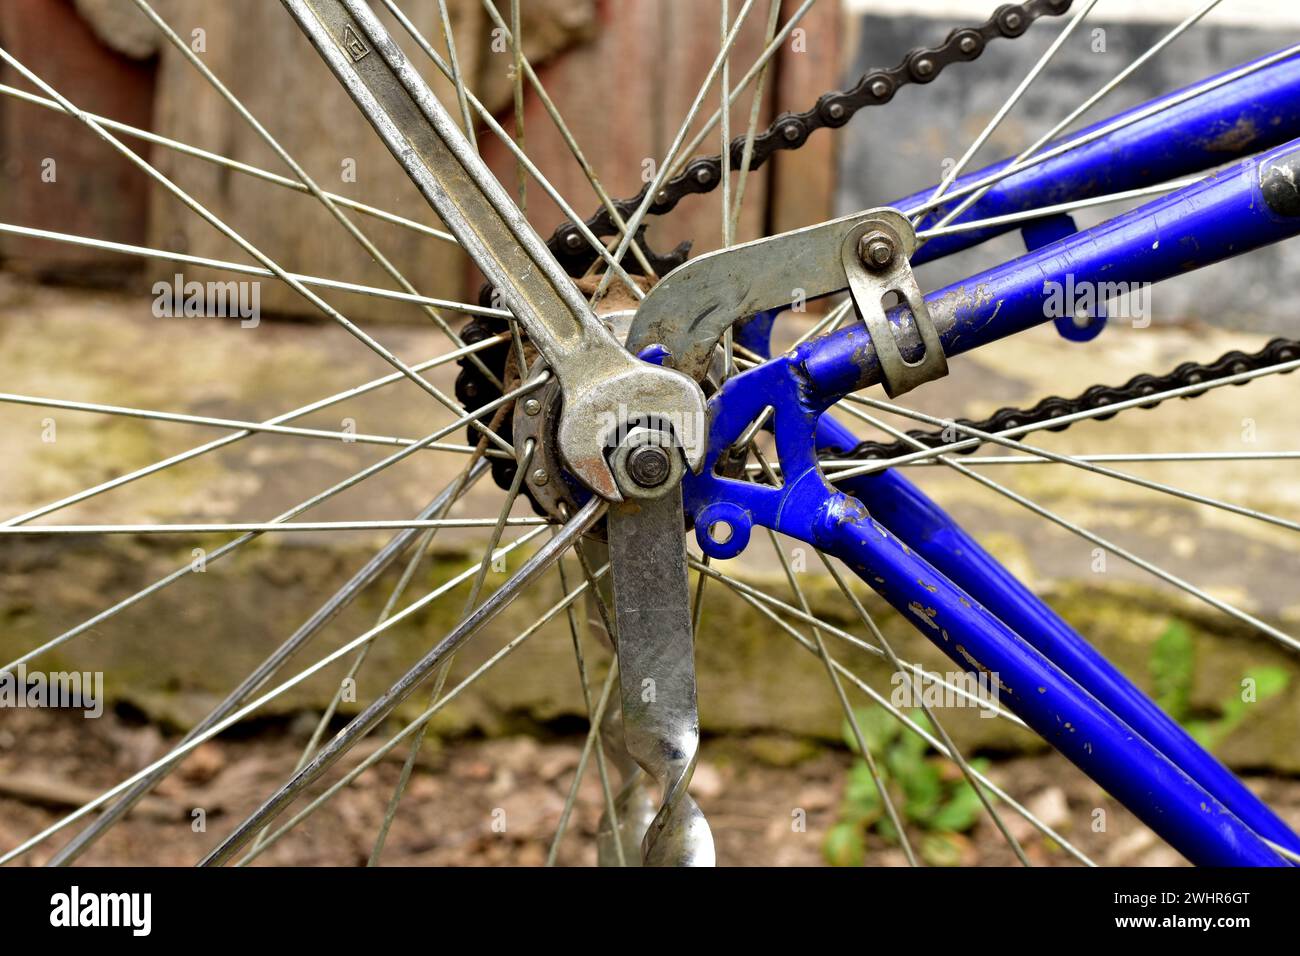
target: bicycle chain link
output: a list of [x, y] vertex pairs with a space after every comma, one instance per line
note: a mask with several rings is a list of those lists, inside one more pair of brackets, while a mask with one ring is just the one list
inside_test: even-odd
[[[1260, 369], [1300, 358], [1300, 341], [1280, 337], [1272, 340], [1257, 352], [1248, 354], [1237, 350], [1230, 351], [1208, 364], [1185, 362], [1164, 375], [1138, 374], [1121, 386], [1093, 385], [1073, 399], [1047, 397], [1028, 410], [1006, 406], [983, 420], [956, 419], [954, 424], [994, 434], [1007, 429], [1036, 424], [1058, 417], [1092, 410], [1182, 387], [1213, 383], [1226, 377]], [[864, 441], [849, 452], [837, 454], [836, 458], [887, 460], [917, 451], [915, 444], [900, 439], [892, 442]], [[911, 438], [930, 449], [969, 437], [960, 427], [950, 426], [932, 431], [916, 430], [907, 432]], [[952, 450], [961, 454], [969, 454], [982, 446], [978, 445]], [[1156, 408], [1168, 398], [1137, 406], [1144, 409]], [[1050, 431], [1063, 431], [1073, 423], [1068, 422], [1046, 428]], [[1108, 420], [1117, 412], [1093, 416], [1088, 420]], [[1199, 390], [1184, 397], [1191, 399], [1206, 393]]]
[[[759, 169], [778, 151], [799, 149], [817, 129], [844, 127], [860, 109], [887, 104], [904, 85], [932, 83], [949, 65], [977, 60], [991, 40], [999, 38], [1015, 39], [1023, 35], [1037, 18], [1061, 16], [1070, 9], [1074, 0], [1027, 0], [1023, 3], [1002, 5], [980, 26], [953, 29], [938, 47], [913, 49], [893, 69], [876, 69], [864, 74], [851, 89], [824, 93], [812, 108], [800, 113], [784, 112], [753, 140], [750, 171]], [[692, 158], [679, 174], [663, 184], [648, 211], [653, 215], [667, 214], [687, 195], [710, 193], [719, 186], [722, 176], [722, 157], [718, 156]], [[560, 224], [548, 241], [548, 247], [571, 275], [582, 276], [598, 257], [573, 222]], [[608, 209], [603, 206], [584, 223], [593, 234], [603, 238], [617, 234], [617, 228]], [[651, 184], [646, 184], [636, 196], [611, 203], [624, 221], [640, 207]], [[731, 168], [738, 171], [743, 164], [746, 136], [734, 138], [729, 146]], [[680, 246], [667, 256], [657, 257], [646, 250], [648, 260], [655, 266], [686, 252]]]

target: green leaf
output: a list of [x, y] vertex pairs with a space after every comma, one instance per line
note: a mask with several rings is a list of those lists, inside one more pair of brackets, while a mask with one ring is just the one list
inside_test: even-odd
[[1275, 666], [1261, 666], [1247, 671], [1243, 678], [1255, 679], [1257, 702], [1262, 702], [1278, 695], [1287, 689], [1290, 682], [1290, 675], [1285, 669]]
[[1149, 662], [1149, 670], [1153, 681], [1156, 702], [1174, 719], [1181, 722], [1189, 714], [1192, 683], [1194, 672], [1194, 649], [1191, 635], [1185, 625], [1176, 620], [1170, 622], [1153, 646]]
[[[881, 707], [854, 709], [854, 715], [868, 747], [873, 754], [882, 753], [897, 736], [900, 731], [899, 726], [893, 717]], [[858, 753], [858, 744], [849, 721], [845, 718], [842, 722], [842, 735], [846, 744], [853, 752]]]
[[883, 804], [877, 787], [864, 761], [858, 760], [850, 769], [846, 783], [845, 796], [841, 807], [840, 820], [852, 823], [865, 830], [875, 825], [883, 813]]
[[897, 844], [900, 842], [897, 829], [895, 828], [891, 819], [886, 814], [878, 820], [875, 827], [877, 833], [890, 843]]
[[846, 785], [845, 797], [847, 801], [859, 804], [872, 804], [879, 803], [880, 799], [879, 790], [867, 764], [862, 760], [856, 760], [850, 769]]
[[977, 793], [969, 783], [962, 779], [955, 787], [949, 799], [931, 818], [930, 825], [933, 829], [956, 832], [964, 832], [973, 827], [983, 808]]
[[1251, 701], [1244, 700], [1241, 691], [1224, 699], [1220, 705], [1224, 715], [1214, 725], [1210, 735], [1216, 743], [1230, 733], [1244, 720], [1251, 707], [1278, 695], [1284, 691], [1289, 684], [1290, 676], [1283, 668], [1265, 666], [1248, 670], [1241, 680], [1252, 679], [1255, 684], [1255, 699]]
[[849, 823], [838, 823], [829, 830], [823, 844], [823, 853], [829, 864], [835, 866], [861, 866], [865, 864], [866, 849], [864, 834], [861, 828]]
[[923, 822], [928, 821], [930, 817], [940, 806], [943, 796], [943, 784], [941, 776], [937, 768], [927, 762], [921, 761], [910, 775], [902, 780], [902, 784], [907, 803], [906, 808], [907, 815], [912, 819]]
[[961, 846], [958, 840], [950, 834], [944, 833], [928, 833], [922, 837], [919, 848], [922, 859], [931, 866], [947, 866], [951, 867], [960, 866], [962, 854]]

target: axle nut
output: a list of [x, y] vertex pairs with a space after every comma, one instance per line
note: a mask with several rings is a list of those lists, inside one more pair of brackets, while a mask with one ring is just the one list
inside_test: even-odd
[[633, 426], [610, 455], [610, 465], [619, 489], [627, 497], [633, 499], [654, 499], [668, 493], [679, 484], [685, 470], [685, 461], [671, 432], [641, 425]]
[[861, 237], [858, 244], [858, 251], [859, 257], [865, 266], [874, 270], [882, 270], [889, 266], [895, 255], [895, 244], [892, 238], [880, 231], [874, 231], [866, 234]]
[[635, 483], [644, 488], [654, 488], [663, 484], [669, 478], [672, 468], [672, 462], [667, 452], [661, 447], [648, 445], [644, 445], [631, 450], [627, 461], [628, 473]]

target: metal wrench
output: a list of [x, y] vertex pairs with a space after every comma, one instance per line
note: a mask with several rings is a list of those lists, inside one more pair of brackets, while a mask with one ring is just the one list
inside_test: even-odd
[[630, 417], [650, 416], [691, 426], [676, 429], [688, 465], [697, 470], [704, 455], [704, 396], [697, 382], [673, 370], [643, 362], [628, 352], [599, 320], [570, 279], [364, 0], [281, 0], [426, 199], [496, 289], [560, 381], [564, 400], [557, 433], [561, 455], [579, 480], [607, 501], [623, 500], [606, 460], [608, 438]]
[[[660, 810], [650, 825], [643, 844], [646, 863], [711, 865], [715, 856], [709, 827], [686, 791], [696, 759], [698, 739], [693, 650], [684, 547], [680, 456], [695, 470], [705, 455], [704, 395], [697, 381], [678, 371], [643, 362], [627, 351], [598, 318], [364, 0], [281, 0], [418, 188], [496, 289], [559, 380], [563, 405], [557, 429], [559, 452], [576, 477], [602, 498], [620, 503], [609, 521], [620, 669], [624, 677], [624, 728], [629, 752], [664, 789]], [[616, 432], [651, 423], [668, 450], [630, 449], [620, 442], [617, 481], [607, 455]]]

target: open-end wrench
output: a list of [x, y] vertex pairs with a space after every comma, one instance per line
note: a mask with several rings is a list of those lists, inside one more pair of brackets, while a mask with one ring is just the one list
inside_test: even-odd
[[281, 0], [423, 195], [495, 288], [559, 380], [564, 401], [557, 432], [561, 455], [576, 477], [603, 499], [623, 500], [605, 457], [610, 434], [632, 418], [652, 417], [678, 425], [678, 441], [689, 467], [697, 469], [704, 455], [704, 395], [695, 381], [677, 371], [641, 361], [627, 351], [597, 318], [581, 294], [364, 0]]

